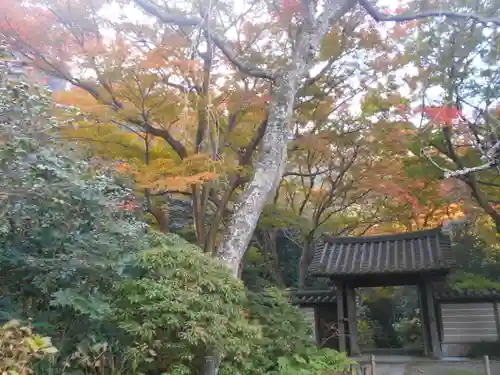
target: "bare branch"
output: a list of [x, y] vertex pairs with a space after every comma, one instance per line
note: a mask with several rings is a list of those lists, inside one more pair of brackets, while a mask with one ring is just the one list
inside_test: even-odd
[[155, 17], [160, 21], [166, 24], [174, 24], [180, 26], [200, 26], [204, 27], [205, 31], [210, 34], [212, 40], [232, 64], [242, 72], [250, 76], [270, 80], [274, 80], [274, 74], [264, 69], [258, 67], [246, 60], [241, 59], [224, 37], [210, 27], [207, 26], [202, 18], [195, 16], [182, 16], [170, 14], [166, 12], [153, 2], [149, 0], [134, 0], [137, 5], [149, 14]]
[[200, 93], [198, 92], [202, 90], [198, 87], [190, 87], [180, 84], [175, 83], [168, 80], [168, 78], [165, 78], [163, 81], [164, 84], [168, 86], [176, 89], [180, 91], [181, 93], [186, 94], [191, 92]]
[[328, 172], [332, 170], [331, 168], [327, 168], [327, 169], [320, 170], [315, 172], [307, 173], [294, 172], [292, 171], [284, 173], [283, 177], [289, 176], [306, 177], [314, 177]]
[[173, 24], [180, 26], [195, 26], [199, 25], [202, 21], [200, 17], [194, 16], [190, 16], [170, 14], [165, 13], [159, 8], [157, 4], [149, 0], [135, 0], [135, 3], [146, 12], [156, 17], [164, 23]]
[[484, 181], [478, 180], [477, 182], [482, 185], [490, 186], [495, 187], [499, 187], [500, 189], [500, 184], [495, 183], [491, 182]]
[[261, 78], [269, 80], [274, 80], [274, 74], [271, 72], [257, 67], [253, 64], [248, 61], [241, 59], [232, 47], [219, 35], [212, 31], [211, 34], [213, 41], [231, 63], [235, 65], [240, 71], [250, 76]]
[[460, 177], [479, 172], [485, 170], [493, 168], [496, 165], [490, 162], [485, 163], [479, 166], [472, 167], [460, 169], [455, 171], [448, 171], [444, 173], [444, 177], [447, 178]]
[[139, 125], [147, 132], [155, 136], [163, 138], [177, 153], [181, 159], [187, 158], [187, 152], [185, 148], [182, 143], [173, 137], [170, 132], [164, 129], [160, 129], [152, 126], [148, 123], [140, 123]]
[[485, 157], [491, 161], [491, 160], [497, 158], [500, 153], [500, 141], [497, 141], [487, 152], [485, 156], [487, 156]]
[[464, 19], [468, 20], [470, 19], [486, 26], [490, 24], [497, 26], [500, 26], [500, 19], [496, 17], [485, 17], [471, 13], [461, 13], [452, 11], [434, 10], [424, 11], [420, 13], [403, 15], [393, 15], [389, 16], [381, 14], [379, 10], [367, 0], [358, 0], [361, 7], [365, 9], [368, 14], [376, 21], [381, 22], [402, 22], [435, 17], [444, 17], [452, 19]]

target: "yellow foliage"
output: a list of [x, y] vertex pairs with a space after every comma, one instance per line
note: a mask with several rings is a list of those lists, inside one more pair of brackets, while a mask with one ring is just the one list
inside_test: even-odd
[[[192, 185], [200, 184], [217, 179], [218, 174], [216, 169], [221, 166], [220, 162], [212, 161], [209, 154], [196, 154], [181, 160], [166, 144], [163, 140], [149, 135], [147, 139], [144, 133], [134, 133], [124, 131], [112, 124], [102, 124], [96, 125], [83, 124], [79, 126], [62, 129], [64, 135], [70, 139], [84, 140], [89, 149], [98, 154], [111, 160], [116, 160], [121, 162], [118, 168], [120, 172], [132, 175], [141, 188], [149, 188], [156, 191], [169, 190], [183, 190]], [[148, 162], [146, 162], [146, 144], [148, 152]]]
[[53, 98], [56, 103], [67, 106], [74, 106], [79, 108], [82, 112], [86, 112], [98, 115], [101, 115], [105, 113], [110, 110], [108, 106], [100, 103], [86, 91], [80, 88], [76, 88], [69, 91], [59, 91], [53, 93]]
[[141, 163], [137, 163], [131, 166], [130, 170], [134, 176], [138, 184], [144, 188], [149, 188], [154, 191], [175, 190], [184, 190], [193, 185], [201, 184], [217, 179], [216, 166], [216, 162], [212, 161], [209, 155], [205, 154], [197, 154], [179, 161], [172, 159], [162, 158], [154, 160], [146, 166]]

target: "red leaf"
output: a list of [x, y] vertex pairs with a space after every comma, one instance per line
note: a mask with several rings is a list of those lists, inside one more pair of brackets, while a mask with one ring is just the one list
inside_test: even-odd
[[291, 9], [296, 10], [300, 7], [300, 3], [299, 0], [283, 0], [283, 9]]
[[408, 30], [405, 26], [400, 24], [396, 24], [393, 29], [393, 35], [396, 37], [403, 37], [408, 35]]
[[386, 9], [384, 12], [384, 13], [390, 16], [393, 15], [397, 15], [403, 13], [406, 9], [406, 7], [398, 7], [393, 10], [389, 9]]
[[456, 107], [444, 106], [442, 107], [432, 107], [422, 108], [422, 111], [431, 121], [439, 123], [443, 123], [451, 127], [453, 121], [460, 117], [462, 114], [461, 110]]
[[403, 104], [398, 104], [396, 107], [397, 112], [401, 113], [405, 113], [407, 109], [407, 107]]
[[292, 17], [299, 14], [302, 10], [300, 0], [283, 0], [281, 10], [282, 15], [284, 15], [288, 17]]

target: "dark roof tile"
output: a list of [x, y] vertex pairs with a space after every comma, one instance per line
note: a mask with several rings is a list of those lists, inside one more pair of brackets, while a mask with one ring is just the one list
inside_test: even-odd
[[325, 290], [296, 290], [290, 291], [291, 297], [291, 303], [297, 305], [320, 304], [336, 303], [336, 295], [334, 289], [329, 289]]
[[461, 289], [456, 289], [450, 286], [446, 286], [437, 289], [434, 293], [435, 300], [442, 301], [483, 301], [485, 300], [500, 301], [500, 290], [495, 289], [483, 290]]
[[383, 274], [440, 270], [449, 269], [454, 263], [451, 248], [451, 239], [439, 229], [367, 237], [335, 237], [323, 236], [317, 244], [312, 264], [309, 269], [310, 273], [317, 276]]

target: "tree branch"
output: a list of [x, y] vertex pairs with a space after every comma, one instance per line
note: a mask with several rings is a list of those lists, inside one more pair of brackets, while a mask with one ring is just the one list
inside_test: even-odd
[[172, 136], [168, 130], [161, 129], [154, 127], [147, 123], [143, 123], [139, 124], [144, 130], [144, 131], [158, 137], [162, 138], [174, 149], [181, 159], [187, 158], [187, 152], [185, 148], [180, 141], [179, 141]]
[[485, 170], [493, 168], [496, 165], [490, 162], [486, 163], [478, 166], [465, 168], [453, 171], [448, 171], [444, 172], [444, 177], [447, 178], [460, 177], [479, 172]]
[[240, 58], [236, 52], [225, 39], [224, 37], [210, 27], [207, 26], [202, 18], [195, 16], [180, 16], [167, 13], [156, 4], [150, 0], [134, 0], [137, 5], [147, 13], [155, 17], [164, 24], [174, 24], [180, 26], [197, 26], [201, 25], [210, 35], [213, 41], [229, 61], [240, 71], [250, 76], [270, 80], [274, 80], [274, 73], [258, 67], [246, 60]]
[[168, 14], [160, 9], [158, 5], [153, 2], [149, 0], [135, 0], [135, 3], [147, 13], [154, 16], [160, 20], [164, 23], [173, 24], [180, 26], [191, 27], [199, 25], [202, 21], [199, 17], [195, 16], [188, 16], [182, 15]]
[[229, 61], [234, 65], [242, 72], [250, 76], [269, 80], [274, 81], [274, 73], [257, 67], [248, 61], [241, 59], [235, 51], [221, 36], [216, 33], [212, 31], [211, 33], [213, 41], [222, 52]]
[[435, 17], [444, 17], [454, 19], [471, 19], [486, 26], [492, 24], [496, 26], [500, 26], [500, 19], [496, 17], [483, 17], [476, 14], [466, 13], [461, 13], [452, 11], [432, 10], [424, 11], [420, 13], [403, 15], [394, 15], [388, 16], [381, 14], [379, 10], [367, 0], [358, 0], [361, 7], [365, 9], [368, 14], [377, 22], [402, 22]]
[[308, 173], [292, 172], [294, 171], [286, 172], [284, 173], [283, 177], [291, 176], [304, 177], [314, 177], [328, 172], [332, 170], [332, 168], [328, 168], [326, 169], [321, 170], [314, 172]]
[[499, 187], [500, 189], [500, 184], [498, 184], [490, 182], [478, 180], [477, 182], [480, 184], [488, 186], [497, 187]]

